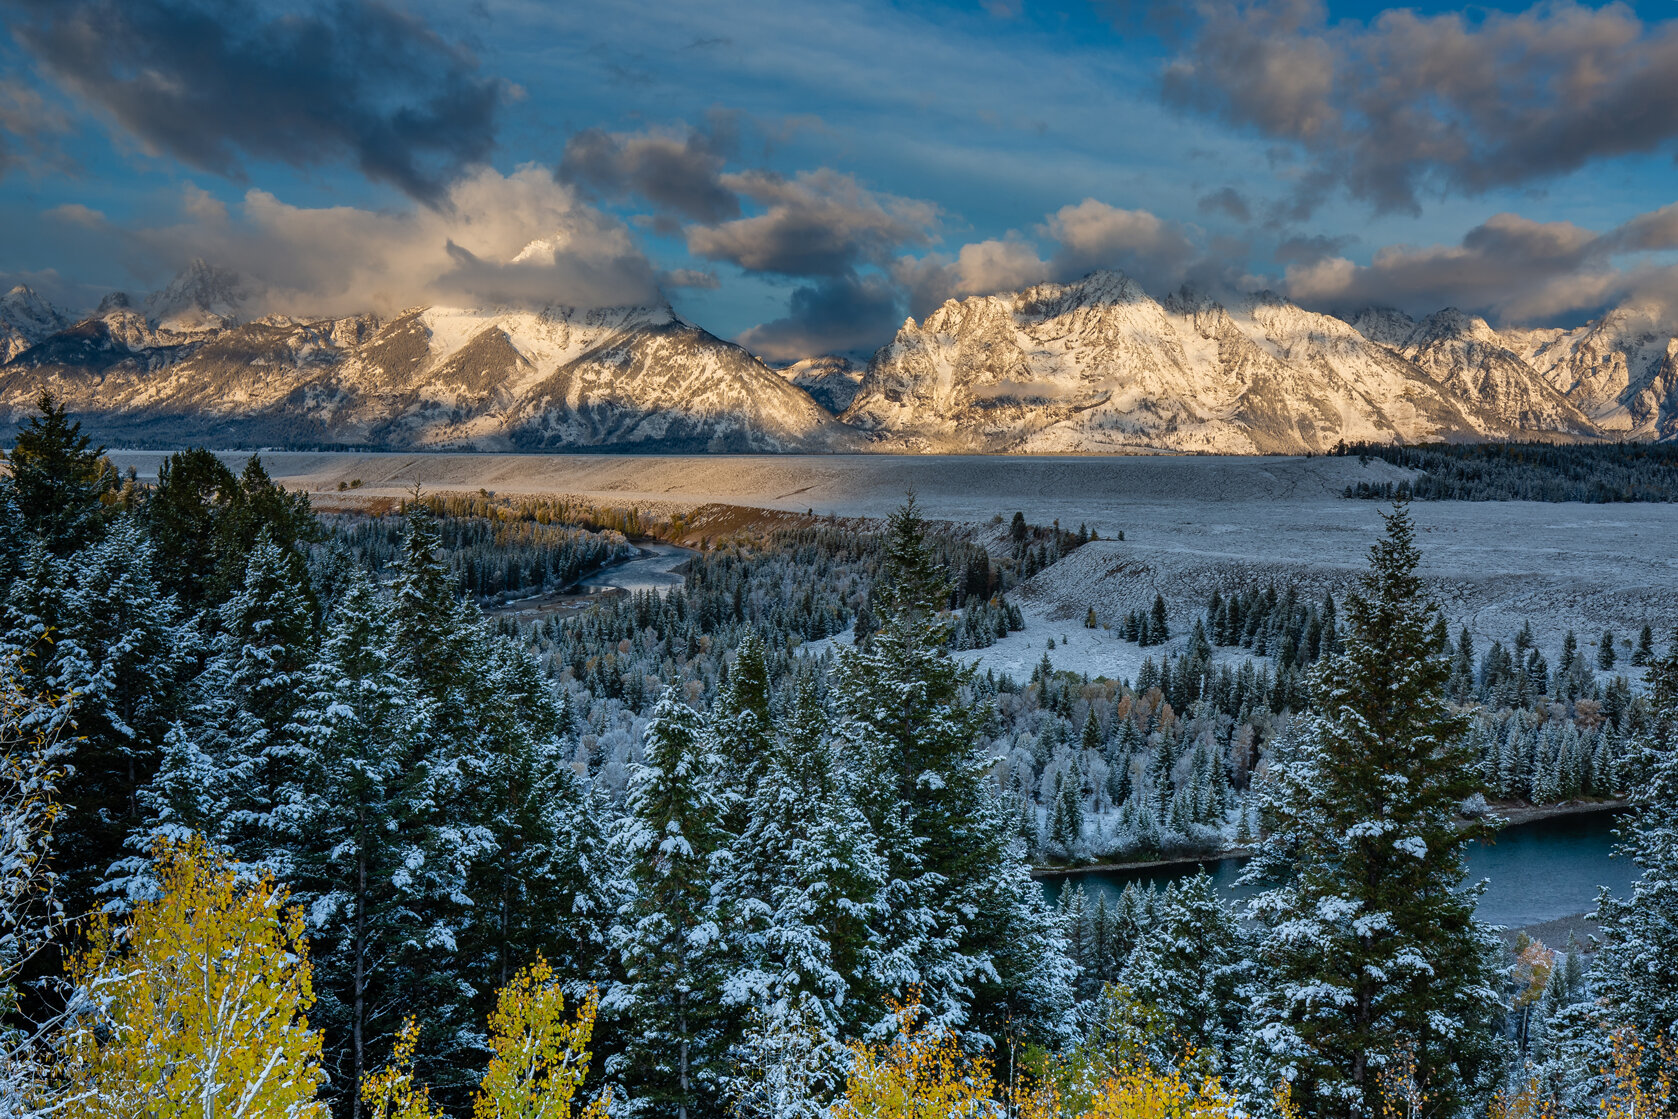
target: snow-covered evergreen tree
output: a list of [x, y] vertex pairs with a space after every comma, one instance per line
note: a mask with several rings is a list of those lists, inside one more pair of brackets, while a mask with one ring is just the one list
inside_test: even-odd
[[625, 976], [602, 1000], [603, 1009], [626, 1017], [626, 1050], [609, 1060], [607, 1071], [626, 1085], [636, 1114], [688, 1116], [714, 1108], [726, 1073], [723, 992], [726, 976], [724, 944], [715, 886], [727, 875], [728, 836], [722, 827], [731, 799], [713, 784], [723, 764], [710, 729], [673, 688], [660, 699], [646, 730], [643, 762], [632, 767], [625, 812], [613, 841], [624, 867], [630, 898], [621, 906], [612, 936]]
[[884, 849], [890, 923], [884, 935], [887, 954], [915, 965], [893, 978], [899, 996], [916, 986], [938, 1025], [998, 1036], [1008, 1029], [1045, 1034], [1057, 1030], [1070, 1003], [1069, 970], [1059, 946], [1059, 932], [1013, 841], [1014, 825], [990, 776], [991, 760], [981, 744], [988, 712], [969, 698], [973, 671], [948, 656], [949, 586], [925, 543], [923, 525], [911, 496], [887, 524], [881, 578], [875, 589], [878, 628], [861, 648], [844, 654], [837, 673], [836, 695], [841, 743], [857, 757], [862, 808]]
[[729, 1004], [750, 1007], [759, 1028], [768, 1029], [776, 1023], [798, 1023], [801, 1029], [816, 1031], [827, 1050], [839, 1053], [880, 1005], [886, 971], [877, 930], [884, 914], [885, 862], [875, 838], [856, 802], [852, 775], [843, 768], [826, 732], [826, 712], [812, 680], [805, 679], [771, 747], [749, 806], [749, 824], [736, 842], [729, 876], [719, 890], [728, 919], [731, 952], [739, 958], [724, 992]]
[[1596, 914], [1604, 933], [1595, 973], [1598, 992], [1605, 996], [1615, 1018], [1636, 1028], [1645, 1039], [1678, 1038], [1678, 636], [1677, 632], [1667, 653], [1650, 665], [1652, 727], [1632, 763], [1636, 777], [1631, 783], [1634, 814], [1622, 827], [1618, 854], [1631, 860], [1642, 871], [1628, 898], [1612, 898], [1604, 891]]
[[361, 1081], [383, 1062], [404, 1018], [423, 1002], [433, 1055], [446, 1061], [458, 1048], [456, 1032], [473, 1028], [452, 956], [461, 930], [455, 916], [465, 877], [457, 834], [447, 824], [458, 791], [452, 773], [439, 773], [431, 760], [435, 704], [397, 669], [389, 605], [367, 579], [357, 576], [338, 605], [316, 661], [307, 669], [303, 705], [292, 728], [306, 758], [279, 799], [287, 811], [275, 820], [274, 859], [286, 866], [294, 897], [304, 906], [316, 969], [316, 1015], [325, 1035], [330, 1090], [354, 1112]]
[[1452, 667], [1435, 640], [1436, 607], [1425, 596], [1408, 508], [1401, 502], [1386, 517], [1386, 534], [1371, 548], [1371, 568], [1344, 607], [1349, 626], [1340, 655], [1322, 664], [1311, 684], [1315, 708], [1280, 762], [1264, 808], [1272, 831], [1246, 873], [1248, 882], [1277, 881], [1250, 908], [1261, 924], [1244, 1079], [1249, 1092], [1264, 1099], [1284, 1075], [1294, 1084], [1293, 1099], [1310, 1116], [1372, 1116], [1382, 1113], [1378, 1072], [1406, 1046], [1415, 1060], [1417, 1077], [1445, 1113], [1463, 1106], [1492, 1076], [1491, 1023], [1498, 1004], [1490, 935], [1473, 920], [1477, 891], [1465, 887], [1464, 848], [1482, 829], [1457, 827], [1456, 806], [1479, 787], [1464, 721], [1447, 703], [1444, 692]]
[[570, 747], [558, 734], [559, 708], [530, 654], [504, 638], [484, 640], [471, 672], [479, 697], [474, 707], [485, 750], [474, 762], [472, 783], [465, 804], [470, 827], [485, 836], [468, 876], [467, 891], [475, 906], [460, 954], [481, 1006], [539, 956], [579, 991], [606, 979], [607, 929], [615, 902], [611, 883], [613, 876], [597, 806], [583, 780], [569, 766]]
[[1244, 942], [1234, 910], [1219, 897], [1211, 877], [1203, 872], [1168, 887], [1155, 903], [1151, 923], [1142, 931], [1118, 977], [1137, 999], [1156, 1010], [1178, 1046], [1190, 1046], [1219, 1070], [1228, 1059], [1238, 1038], [1243, 1008], [1238, 998], [1238, 987], [1244, 971]]
[[199, 643], [193, 627], [182, 619], [174, 599], [161, 592], [152, 574], [152, 546], [132, 517], [119, 517], [100, 540], [63, 559], [36, 543], [5, 601], [0, 650], [19, 652], [32, 690], [63, 697], [51, 718], [71, 728], [73, 771], [60, 788], [68, 816], [57, 831], [58, 864], [71, 912], [85, 912], [112, 865], [123, 858], [128, 831], [142, 823], [140, 796], [157, 768], [162, 745]]

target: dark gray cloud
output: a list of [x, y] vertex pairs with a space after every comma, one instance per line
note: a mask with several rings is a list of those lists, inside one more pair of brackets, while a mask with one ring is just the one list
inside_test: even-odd
[[1308, 235], [1298, 234], [1282, 240], [1273, 255], [1277, 262], [1286, 266], [1307, 266], [1338, 255], [1357, 239], [1350, 236], [1335, 236], [1323, 234]]
[[886, 264], [897, 249], [930, 244], [939, 213], [934, 204], [866, 190], [850, 176], [824, 168], [788, 178], [765, 170], [725, 174], [721, 184], [759, 205], [761, 213], [717, 224], [693, 226], [687, 232], [687, 248], [701, 258], [732, 263], [747, 271], [795, 276], [848, 277], [862, 264]]
[[1678, 19], [1646, 24], [1625, 4], [1591, 8], [1566, 0], [1541, 4], [1524, 12], [1419, 14], [1409, 9], [1388, 10], [1368, 24], [1330, 21], [1320, 0], [1203, 0], [1175, 8], [1193, 14], [1176, 25], [1177, 53], [1162, 75], [1166, 100], [1293, 145], [1310, 160], [1296, 187], [1296, 215], [1338, 187], [1384, 211], [1418, 212], [1419, 198], [1430, 191], [1451, 190], [1472, 194], [1571, 172], [1596, 159], [1669, 149], [1678, 135]]
[[1420, 247], [1394, 246], [1381, 249], [1366, 266], [1329, 254], [1288, 267], [1284, 282], [1289, 295], [1306, 305], [1346, 311], [1369, 305], [1396, 306], [1419, 315], [1450, 305], [1505, 323], [1532, 325], [1577, 318], [1626, 300], [1661, 308], [1670, 321], [1678, 323], [1678, 274], [1672, 267], [1630, 254], [1660, 253], [1678, 249], [1678, 203], [1640, 216], [1602, 234], [1567, 222], [1538, 222], [1512, 214], [1499, 214], [1470, 230], [1459, 244]]
[[69, 130], [69, 122], [62, 110], [46, 101], [38, 91], [17, 80], [0, 78], [0, 177], [15, 169], [66, 170], [69, 164], [56, 142], [58, 136]]
[[267, 9], [237, 0], [0, 0], [14, 37], [58, 84], [102, 109], [139, 142], [201, 169], [240, 179], [244, 159], [275, 160], [302, 167], [345, 158], [371, 179], [387, 182], [420, 201], [435, 205], [468, 167], [485, 161], [494, 147], [498, 108], [510, 90], [501, 80], [483, 75], [471, 51], [440, 36], [417, 19], [372, 0], [328, 0], [303, 8]]
[[568, 142], [556, 173], [561, 180], [612, 198], [639, 196], [661, 210], [698, 222], [715, 223], [740, 216], [741, 208], [737, 195], [720, 181], [727, 160], [739, 146], [737, 114], [714, 111], [706, 128], [664, 132], [614, 133], [592, 128], [576, 134]]
[[1240, 222], [1248, 222], [1251, 218], [1251, 207], [1244, 195], [1233, 187], [1225, 186], [1198, 199], [1197, 206], [1200, 212], [1208, 214], [1221, 213]]
[[772, 361], [792, 362], [810, 356], [832, 353], [870, 353], [891, 338], [900, 321], [901, 307], [896, 287], [883, 277], [846, 275], [799, 287], [790, 298], [788, 316], [749, 329], [737, 340], [752, 351]]

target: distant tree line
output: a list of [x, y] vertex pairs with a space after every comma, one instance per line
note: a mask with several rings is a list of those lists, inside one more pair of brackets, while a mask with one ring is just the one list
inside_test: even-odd
[[1362, 462], [1374, 458], [1420, 472], [1413, 480], [1395, 482], [1361, 482], [1345, 487], [1345, 498], [1384, 500], [1406, 497], [1422, 500], [1585, 502], [1669, 502], [1678, 500], [1678, 445], [1667, 443], [1559, 444], [1530, 443], [1432, 444], [1415, 446], [1341, 442], [1332, 453], [1358, 456]]

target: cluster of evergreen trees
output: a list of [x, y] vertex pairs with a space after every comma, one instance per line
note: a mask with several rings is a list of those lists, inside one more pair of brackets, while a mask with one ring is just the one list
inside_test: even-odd
[[1415, 446], [1362, 443], [1337, 445], [1333, 454], [1358, 456], [1361, 462], [1376, 458], [1420, 472], [1413, 480], [1398, 482], [1359, 482], [1346, 488], [1344, 497], [1379, 500], [1401, 498], [1423, 500], [1521, 500], [1555, 502], [1667, 502], [1678, 500], [1678, 448], [1669, 443], [1638, 442], [1605, 444], [1497, 443], [1431, 444]]
[[618, 1046], [606, 1065], [640, 1110], [716, 1113], [752, 1015], [795, 1016], [822, 1029], [829, 1050], [892, 1021], [884, 998], [918, 992], [942, 1023], [977, 1035], [1053, 1037], [1069, 1003], [1058, 933], [990, 790], [982, 727], [990, 717], [949, 651], [952, 589], [913, 509], [903, 511], [878, 549], [878, 626], [842, 657], [831, 684], [806, 669], [775, 689], [766, 648], [743, 623], [784, 624], [785, 593], [748, 600], [736, 557], [712, 556], [687, 592], [621, 601], [577, 628], [596, 650], [616, 644], [606, 625], [643, 614], [716, 611], [743, 628], [731, 657], [718, 650], [715, 702], [671, 672], [625, 757], [619, 786], [591, 779], [573, 679], [556, 689], [525, 641], [497, 631], [463, 595], [437, 518], [422, 504], [407, 509], [398, 554], [333, 547], [304, 501], [272, 485], [254, 458], [239, 478], [202, 451], [172, 456], [154, 489], [120, 483], [67, 415], [52, 404], [20, 434], [4, 486], [4, 646], [23, 657], [27, 690], [66, 697], [52, 712], [77, 738], [54, 854], [69, 911], [120, 910], [156, 894], [152, 852], [158, 842], [204, 837], [219, 853], [281, 880], [306, 919], [328, 1100], [350, 1115], [409, 1014], [420, 1019], [419, 1070], [445, 1106], [464, 1106], [486, 1054], [482, 1024], [499, 989], [538, 955], [575, 985], [599, 985]]
[[[611, 529], [599, 531], [534, 520], [452, 515], [442, 511], [448, 504], [432, 497], [422, 503], [438, 526], [441, 546], [448, 560], [451, 575], [462, 591], [485, 603], [559, 591], [573, 587], [581, 577], [635, 553], [624, 534]], [[401, 518], [342, 515], [321, 518], [333, 540], [356, 564], [381, 579], [396, 566], [403, 549], [404, 523]]]
[[[1108, 1030], [1106, 982], [1196, 1048], [1258, 1109], [1285, 1079], [1302, 1114], [1351, 1118], [1380, 1112], [1402, 1081], [1454, 1114], [1517, 1078], [1522, 1045], [1556, 1081], [1589, 1064], [1600, 1029], [1631, 1025], [1652, 1039], [1675, 1029], [1678, 909], [1678, 648], [1650, 664], [1651, 693], [1610, 715], [1608, 697], [1546, 670], [1544, 707], [1497, 709], [1477, 728], [1455, 691], [1504, 687], [1503, 660], [1475, 666], [1471, 643], [1452, 644], [1421, 586], [1408, 514], [1393, 512], [1364, 581], [1344, 602], [1305, 607], [1286, 592], [1221, 596], [1197, 622], [1182, 654], [1146, 664], [1133, 686], [1057, 672], [1047, 658], [1025, 683], [977, 675], [952, 654], [959, 607], [997, 596], [996, 566], [926, 530], [910, 502], [873, 541], [805, 535], [704, 554], [685, 589], [621, 598], [567, 621], [488, 623], [461, 592], [446, 520], [419, 504], [405, 510], [398, 550], [353, 552], [251, 462], [236, 476], [201, 451], [173, 456], [153, 488], [120, 479], [51, 401], [19, 435], [0, 494], [1, 645], [29, 693], [62, 697], [27, 720], [63, 734], [70, 753], [52, 855], [70, 913], [143, 907], [159, 896], [156, 845], [201, 836], [227, 860], [286, 885], [310, 949], [325, 1098], [349, 1116], [415, 1014], [420, 1072], [447, 1110], [463, 1112], [496, 1041], [482, 1028], [498, 994], [540, 955], [573, 987], [599, 989], [605, 1072], [635, 1114], [719, 1115], [766, 1048], [795, 1040], [812, 1070], [842, 1069], [848, 1040], [889, 1038], [902, 1024], [887, 1000], [917, 994], [932, 1023], [978, 1046], [1018, 1040], [1061, 1049]], [[1632, 790], [1639, 809], [1625, 843], [1646, 877], [1628, 902], [1603, 901], [1604, 945], [1591, 970], [1533, 953], [1516, 988], [1495, 939], [1475, 921], [1461, 853], [1486, 825], [1461, 826], [1457, 806], [1496, 779], [1549, 787], [1609, 783]], [[1025, 870], [1027, 850], [1065, 857], [1227, 845], [1231, 838], [1257, 848], [1248, 877], [1263, 889], [1244, 926], [1203, 879], [1108, 908], [1068, 889], [1058, 921]], [[1243, 642], [1249, 633], [1287, 668], [1212, 666], [1213, 641]], [[798, 645], [867, 609], [854, 644], [806, 656]], [[1543, 999], [1517, 1006], [1543, 969]], [[1014, 551], [1063, 546], [1060, 532]]]

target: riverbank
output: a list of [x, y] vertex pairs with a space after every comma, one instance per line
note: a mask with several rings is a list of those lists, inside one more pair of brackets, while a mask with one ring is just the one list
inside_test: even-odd
[[[1199, 865], [1248, 858], [1252, 852], [1249, 848], [1233, 846], [1210, 852], [1139, 861], [1102, 862], [1074, 865], [1039, 864], [1029, 868], [1034, 879], [1059, 878], [1085, 874], [1124, 873], [1155, 869], [1185, 868]], [[1549, 805], [1532, 805], [1514, 801], [1487, 802], [1490, 813], [1507, 826], [1517, 826], [1552, 819], [1615, 811], [1628, 806], [1626, 799], [1610, 800], [1577, 800]]]

